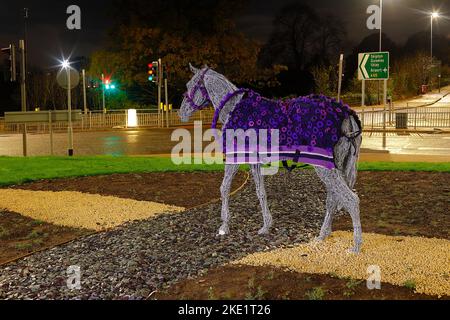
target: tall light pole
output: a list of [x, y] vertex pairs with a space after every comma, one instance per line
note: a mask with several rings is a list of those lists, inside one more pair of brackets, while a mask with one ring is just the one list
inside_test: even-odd
[[382, 29], [383, 13], [383, 0], [380, 0], [380, 26], [379, 43], [379, 50], [381, 53], [382, 49]]
[[[382, 29], [383, 15], [383, 0], [380, 0], [380, 25], [379, 42], [379, 50], [381, 53], [382, 49], [382, 33], [383, 27]], [[380, 101], [380, 81], [376, 81], [378, 82], [378, 104]]]
[[[29, 14], [29, 10], [28, 8], [24, 8], [24, 42], [23, 46], [24, 72], [25, 76], [27, 74], [28, 64], [28, 24]], [[25, 77], [24, 82], [26, 86], [27, 81]], [[26, 110], [27, 112], [27, 106], [26, 108], [25, 112]], [[26, 96], [26, 91], [25, 94]]]
[[83, 91], [83, 95], [84, 113], [86, 114], [88, 113], [87, 106], [87, 102], [86, 85], [86, 74], [85, 69], [82, 69]]
[[430, 39], [430, 79], [430, 90], [432, 89], [433, 83], [432, 85], [433, 66], [433, 20], [439, 18], [439, 13], [437, 12], [432, 12], [430, 16], [430, 24], [431, 28]]
[[432, 12], [430, 16], [431, 30], [431, 38], [430, 36], [431, 44], [431, 64], [433, 60], [433, 20], [439, 18], [439, 13], [437, 12]]
[[71, 74], [70, 63], [68, 60], [64, 60], [62, 64], [63, 69], [67, 70], [66, 71], [67, 77], [67, 92], [68, 114], [68, 137], [69, 141], [68, 152], [68, 156], [71, 157], [74, 155], [73, 140], [72, 113], [71, 96]]
[[102, 103], [103, 113], [107, 112], [106, 111], [105, 98], [105, 78], [103, 72], [101, 76], [102, 82]]

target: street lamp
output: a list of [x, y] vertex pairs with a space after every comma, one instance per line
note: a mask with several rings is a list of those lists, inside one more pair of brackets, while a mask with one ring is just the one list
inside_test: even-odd
[[431, 30], [431, 38], [430, 36], [431, 42], [431, 64], [433, 60], [433, 19], [436, 19], [440, 17], [440, 16], [439, 12], [432, 12], [430, 16]]
[[382, 28], [383, 12], [383, 0], [380, 0], [380, 26], [379, 43], [379, 50], [381, 53], [382, 47]]
[[74, 155], [73, 140], [72, 114], [71, 97], [71, 82], [70, 71], [71, 69], [69, 60], [64, 59], [61, 65], [64, 70], [66, 70], [67, 78], [67, 92], [68, 114], [68, 137], [69, 141], [68, 152], [68, 156], [71, 157]]

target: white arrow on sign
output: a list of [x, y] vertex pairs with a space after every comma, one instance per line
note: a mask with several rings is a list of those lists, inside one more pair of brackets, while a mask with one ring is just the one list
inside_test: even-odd
[[369, 78], [369, 76], [368, 72], [365, 67], [366, 63], [367, 63], [369, 58], [370, 58], [370, 56], [369, 54], [365, 54], [365, 55], [361, 63], [360, 68], [364, 78], [367, 79]]

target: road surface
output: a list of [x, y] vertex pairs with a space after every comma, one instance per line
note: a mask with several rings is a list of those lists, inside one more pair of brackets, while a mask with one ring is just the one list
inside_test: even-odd
[[[111, 131], [97, 132], [85, 132], [75, 133], [74, 138], [75, 154], [84, 156], [95, 155], [112, 155], [116, 156], [127, 155], [145, 155], [168, 154], [178, 142], [171, 142], [171, 135], [173, 129], [152, 129], [148, 130]], [[382, 148], [382, 133], [363, 133], [363, 149], [386, 150], [394, 154], [423, 155], [438, 155], [449, 156], [450, 162], [450, 133], [434, 134], [425, 134], [413, 133], [406, 135], [399, 135], [395, 133], [387, 133], [387, 145], [385, 149]], [[0, 156], [22, 156], [22, 134], [0, 134]], [[29, 156], [45, 156], [50, 154], [49, 134], [29, 134], [28, 138]], [[67, 145], [67, 133], [57, 133], [54, 137], [55, 155], [66, 155]], [[194, 131], [190, 130], [192, 137]], [[204, 147], [209, 143], [205, 142]]]

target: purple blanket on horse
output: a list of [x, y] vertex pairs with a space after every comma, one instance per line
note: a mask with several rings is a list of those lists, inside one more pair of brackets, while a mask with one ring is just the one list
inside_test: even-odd
[[[243, 99], [236, 105], [223, 129], [224, 135], [223, 148], [227, 163], [246, 163], [263, 162], [260, 157], [263, 153], [260, 148], [246, 145], [245, 150], [240, 150], [235, 140], [233, 150], [227, 150], [226, 133], [228, 129], [236, 130], [241, 129], [245, 131], [253, 128], [259, 135], [259, 130], [266, 129], [269, 133], [267, 140], [270, 149], [271, 138], [270, 129], [279, 129], [279, 145], [278, 154], [279, 160], [291, 160], [321, 166], [330, 169], [335, 168], [333, 153], [336, 144], [342, 136], [341, 130], [343, 121], [351, 115], [358, 121], [355, 113], [348, 106], [322, 95], [313, 95], [282, 101], [269, 100], [252, 91], [241, 89], [241, 93], [245, 93]], [[249, 160], [249, 153], [255, 155], [257, 160]]]

